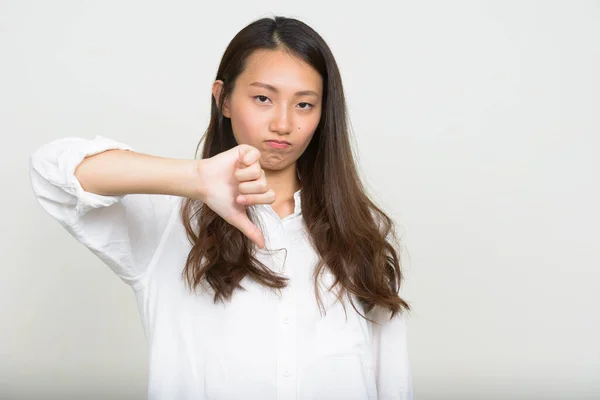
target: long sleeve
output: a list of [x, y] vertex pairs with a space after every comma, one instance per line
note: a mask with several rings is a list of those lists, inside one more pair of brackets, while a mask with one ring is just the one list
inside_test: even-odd
[[102, 136], [97, 136], [93, 139], [70, 137], [55, 140], [40, 147], [30, 156], [29, 167], [31, 184], [37, 200], [44, 210], [57, 221], [77, 240], [102, 260], [121, 280], [135, 289], [152, 261], [154, 254], [158, 251], [161, 237], [175, 214], [177, 196], [142, 194], [130, 194], [122, 196], [104, 196], [85, 191], [73, 173], [85, 157], [113, 149], [118, 149], [134, 151], [130, 146]]
[[408, 350], [406, 314], [397, 314], [391, 321], [389, 317], [389, 311], [381, 310], [376, 308], [372, 312], [372, 317], [380, 325], [370, 324], [372, 331], [372, 345], [378, 393], [378, 400], [413, 400], [413, 392], [411, 371]]

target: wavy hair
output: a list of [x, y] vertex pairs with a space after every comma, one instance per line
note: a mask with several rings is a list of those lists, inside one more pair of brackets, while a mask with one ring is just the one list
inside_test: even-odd
[[[327, 267], [335, 280], [330, 288], [338, 287], [337, 299], [347, 296], [354, 309], [364, 318], [371, 321], [356, 308], [352, 295], [358, 299], [366, 313], [377, 306], [389, 310], [392, 318], [403, 309], [410, 310], [409, 306], [398, 294], [403, 277], [400, 266], [399, 242], [393, 221], [367, 195], [358, 174], [350, 142], [345, 98], [340, 73], [332, 52], [322, 37], [306, 24], [296, 19], [277, 16], [256, 20], [241, 30], [232, 40], [223, 55], [215, 78], [224, 82], [218, 103], [211, 95], [211, 117], [208, 127], [196, 149], [196, 157], [202, 143], [202, 158], [206, 159], [237, 146], [233, 133], [230, 119], [223, 115], [217, 104], [223, 104], [232, 91], [249, 55], [257, 49], [285, 50], [307, 62], [321, 75], [323, 82], [323, 106], [320, 121], [307, 148], [297, 161], [297, 174], [303, 184], [300, 194], [303, 222], [312, 246], [319, 257], [314, 273], [315, 293], [320, 309], [324, 311], [318, 290], [318, 278]], [[192, 247], [182, 274], [188, 288], [194, 290], [203, 283], [214, 292], [214, 302], [230, 300], [236, 289], [244, 290], [240, 283], [246, 276], [267, 287], [277, 290], [285, 288], [287, 278], [275, 273], [255, 257], [257, 247], [253, 242], [199, 200], [186, 198], [180, 214]], [[246, 208], [248, 217], [255, 222], [256, 216], [251, 208]]]

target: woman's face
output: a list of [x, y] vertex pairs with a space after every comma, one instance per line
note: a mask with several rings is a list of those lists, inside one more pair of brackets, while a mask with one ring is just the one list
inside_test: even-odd
[[[245, 69], [237, 78], [233, 91], [223, 107], [223, 115], [230, 118], [234, 136], [238, 144], [247, 144], [257, 148], [261, 153], [261, 167], [271, 170], [280, 170], [292, 166], [308, 146], [320, 120], [322, 95], [322, 78], [314, 68], [302, 60], [282, 50], [257, 50], [247, 58]], [[270, 140], [285, 141], [290, 144], [282, 148], [269, 144]], [[218, 80], [213, 87], [213, 93], [217, 95], [222, 82]]]

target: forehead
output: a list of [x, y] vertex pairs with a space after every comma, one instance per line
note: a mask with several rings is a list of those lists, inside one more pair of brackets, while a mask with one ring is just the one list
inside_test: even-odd
[[247, 57], [244, 70], [238, 77], [237, 82], [245, 86], [256, 81], [269, 84], [283, 91], [309, 90], [313, 90], [318, 93], [322, 93], [322, 79], [317, 70], [303, 60], [286, 51], [280, 50], [265, 50], [261, 49], [255, 51]]

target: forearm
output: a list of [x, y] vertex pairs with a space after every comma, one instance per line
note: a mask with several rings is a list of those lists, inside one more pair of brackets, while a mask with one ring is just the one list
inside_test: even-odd
[[166, 158], [124, 150], [109, 150], [85, 158], [78, 166], [75, 171], [75, 175], [84, 190], [101, 195], [120, 195], [142, 193], [175, 195], [184, 197], [201, 198], [203, 191], [203, 186], [199, 179], [198, 171], [200, 160], [191, 160]]

